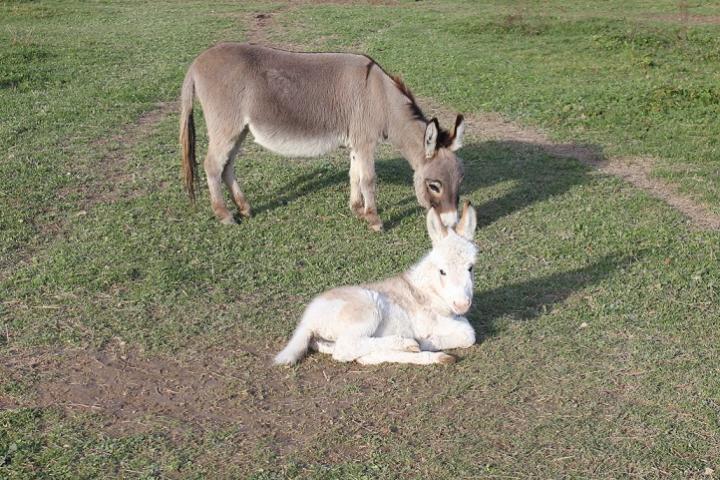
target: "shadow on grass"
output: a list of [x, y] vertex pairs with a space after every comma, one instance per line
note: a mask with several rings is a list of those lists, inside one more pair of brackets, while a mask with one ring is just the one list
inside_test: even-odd
[[517, 141], [489, 141], [469, 146], [463, 150], [463, 156], [466, 160], [466, 171], [462, 194], [473, 195], [477, 190], [491, 187], [500, 183], [511, 182], [514, 186], [503, 195], [475, 205], [478, 216], [478, 227], [487, 226], [504, 217], [531, 205], [565, 193], [574, 187], [590, 182], [591, 167], [583, 163], [589, 156], [599, 159], [604, 158], [600, 147], [594, 146], [566, 145], [548, 145]]
[[316, 191], [332, 187], [343, 182], [349, 182], [348, 171], [337, 169], [329, 169], [325, 166], [315, 168], [311, 171], [292, 180], [282, 187], [273, 195], [273, 199], [252, 208], [256, 214], [271, 211], [284, 206], [304, 196]]
[[[573, 187], [588, 182], [591, 168], [584, 163], [602, 161], [603, 155], [601, 148], [593, 145], [550, 145], [519, 141], [488, 141], [466, 145], [459, 153], [465, 162], [465, 177], [460, 196], [473, 196], [478, 190], [509, 181], [515, 184], [510, 191], [497, 198], [476, 205], [479, 227], [487, 226], [501, 218], [533, 204], [564, 193]], [[347, 169], [343, 167], [329, 168], [323, 165], [291, 181], [269, 196], [270, 200], [254, 208], [256, 214], [274, 210], [313, 192], [349, 182]], [[394, 228], [409, 216], [421, 214], [422, 210], [415, 200], [411, 167], [403, 158], [397, 157], [390, 159], [376, 161], [376, 168], [380, 191], [383, 184], [400, 185], [407, 187], [408, 195], [401, 200], [389, 214], [380, 202], [379, 209], [387, 230]]]
[[547, 312], [556, 304], [563, 302], [572, 294], [591, 285], [598, 283], [619, 269], [636, 262], [641, 254], [629, 256], [609, 255], [589, 265], [573, 270], [553, 274], [516, 283], [477, 293], [474, 297], [473, 306], [467, 317], [476, 329], [478, 343], [498, 333], [495, 323], [496, 319], [508, 315], [522, 321], [531, 320]]

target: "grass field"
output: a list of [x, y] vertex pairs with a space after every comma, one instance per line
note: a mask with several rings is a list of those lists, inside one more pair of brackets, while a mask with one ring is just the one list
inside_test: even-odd
[[[524, 138], [491, 139], [483, 131], [483, 115], [494, 111], [524, 128], [540, 129], [555, 141], [584, 145], [612, 159], [651, 159], [652, 175], [711, 212], [720, 214], [720, 8], [714, 2], [520, 2], [459, 0], [410, 2], [150, 2], [0, 1], [0, 353], [0, 478], [622, 478], [714, 478], [720, 475], [719, 232], [700, 229], [679, 212], [647, 192]], [[378, 152], [379, 204], [387, 232], [374, 235], [348, 211], [347, 151], [313, 159], [283, 160], [250, 143], [236, 170], [257, 215], [236, 227], [221, 226], [211, 215], [206, 188], [193, 207], [180, 189], [176, 99], [185, 70], [194, 56], [217, 41], [250, 38], [303, 48], [367, 52], [389, 71], [401, 74], [425, 104], [436, 106], [445, 120], [456, 110], [475, 118], [461, 153], [467, 167], [463, 195], [473, 201], [479, 216], [475, 303], [469, 316], [479, 336], [476, 346], [456, 353], [460, 362], [439, 368], [343, 365], [314, 354], [294, 368], [276, 368], [269, 362], [291, 332], [308, 299], [330, 286], [375, 280], [403, 270], [429, 248], [422, 211], [415, 203], [409, 166], [389, 147]], [[204, 154], [205, 136], [199, 118], [199, 152]]]

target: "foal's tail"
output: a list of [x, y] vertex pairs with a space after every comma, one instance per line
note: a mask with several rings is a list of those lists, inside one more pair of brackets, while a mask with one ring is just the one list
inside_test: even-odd
[[182, 148], [182, 171], [185, 189], [193, 203], [195, 199], [195, 185], [197, 178], [197, 165], [195, 151], [195, 129], [193, 115], [194, 81], [192, 73], [192, 68], [190, 68], [187, 73], [182, 86], [181, 95], [180, 136], [180, 141]]
[[291, 365], [295, 363], [304, 356], [308, 348], [313, 335], [312, 331], [302, 321], [298, 326], [288, 344], [282, 351], [275, 356], [274, 363], [278, 365]]

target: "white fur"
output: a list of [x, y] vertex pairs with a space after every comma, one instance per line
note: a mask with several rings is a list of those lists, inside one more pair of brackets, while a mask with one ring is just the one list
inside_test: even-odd
[[284, 132], [271, 133], [265, 132], [250, 124], [248, 127], [254, 138], [255, 142], [273, 152], [284, 156], [295, 157], [313, 157], [322, 155], [337, 148], [346, 143], [345, 139], [330, 135], [319, 137], [314, 137], [301, 136], [293, 137]]
[[450, 212], [445, 212], [441, 214], [440, 215], [443, 224], [447, 226], [452, 227], [456, 225], [458, 220], [457, 211], [454, 211]]
[[315, 298], [308, 306], [293, 336], [286, 347], [275, 358], [275, 364], [293, 364], [303, 357], [308, 348], [332, 355], [337, 361], [357, 361], [364, 364], [391, 362], [423, 364], [436, 363], [448, 363], [454, 359], [440, 351], [451, 348], [466, 348], [475, 343], [475, 331], [463, 315], [470, 308], [473, 292], [473, 275], [469, 268], [475, 264], [476, 247], [472, 241], [476, 223], [474, 210], [467, 206], [456, 229], [445, 227], [434, 209], [428, 212], [427, 227], [434, 248], [421, 260], [402, 275], [372, 285], [343, 287], [328, 291]]

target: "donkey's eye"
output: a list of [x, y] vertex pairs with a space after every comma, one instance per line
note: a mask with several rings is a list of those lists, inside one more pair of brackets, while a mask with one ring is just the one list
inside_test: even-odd
[[471, 266], [473, 265], [469, 266], [468, 271], [471, 272], [473, 271], [473, 266]]
[[428, 184], [428, 188], [434, 193], [436, 194], [440, 194], [441, 190], [441, 184], [438, 182], [429, 182]]
[[446, 274], [446, 273], [443, 269], [439, 269], [441, 270], [439, 271], [441, 276], [445, 276]]

